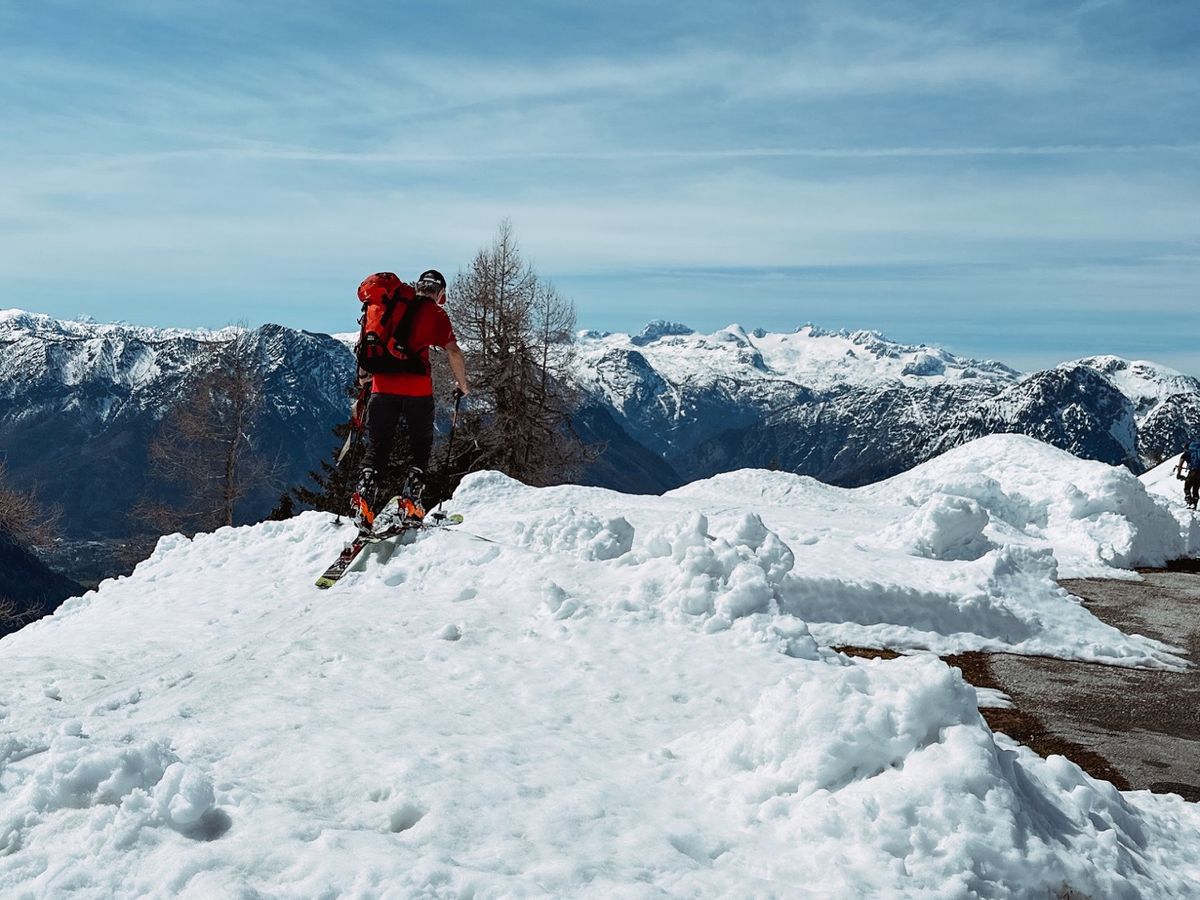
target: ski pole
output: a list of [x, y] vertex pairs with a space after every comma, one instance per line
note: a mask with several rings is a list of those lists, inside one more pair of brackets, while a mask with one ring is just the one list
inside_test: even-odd
[[448, 440], [446, 466], [448, 468], [451, 461], [451, 454], [458, 416], [461, 402], [464, 396], [463, 391], [456, 386], [454, 393], [455, 403]]
[[[444, 471], [448, 473], [451, 464], [452, 456], [452, 449], [461, 402], [464, 396], [463, 392], [460, 388], [456, 387], [454, 391], [454, 396], [455, 402], [447, 444], [446, 460], [444, 466]], [[439, 503], [432, 516], [436, 522], [442, 515], [441, 510], [444, 503], [444, 497]]]
[[350, 429], [345, 442], [336, 459], [335, 465], [340, 465], [352, 448], [361, 442], [365, 419], [367, 404], [370, 394], [370, 389], [365, 383], [361, 387], [357, 397], [351, 408]]

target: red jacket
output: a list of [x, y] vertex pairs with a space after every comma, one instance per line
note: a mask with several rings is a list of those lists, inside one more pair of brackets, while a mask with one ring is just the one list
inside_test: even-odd
[[[412, 324], [408, 345], [413, 350], [419, 352], [428, 372], [429, 364], [429, 347], [443, 347], [457, 340], [448, 316], [442, 307], [432, 302], [422, 302]], [[433, 392], [432, 379], [429, 375], [399, 373], [395, 374], [377, 374], [372, 376], [372, 391], [376, 393], [409, 396], [431, 396]]]

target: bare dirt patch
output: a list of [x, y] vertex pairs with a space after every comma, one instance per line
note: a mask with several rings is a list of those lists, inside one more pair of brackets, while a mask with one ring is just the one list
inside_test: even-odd
[[[1004, 733], [1042, 755], [1060, 754], [1072, 760], [1092, 776], [1109, 781], [1121, 790], [1138, 789], [1176, 793], [1191, 801], [1200, 801], [1200, 668], [1182, 672], [1123, 668], [1046, 658], [1001, 654], [966, 653], [944, 658], [973, 685], [1002, 691], [1013, 700], [1014, 709], [983, 709], [982, 713], [993, 730]], [[1063, 581], [1063, 586], [1084, 601], [1086, 607], [1100, 619], [1128, 633], [1138, 633], [1175, 645], [1186, 658], [1200, 662], [1200, 577], [1189, 564], [1144, 572], [1142, 582], [1096, 579]], [[855, 648], [838, 648], [855, 656], [893, 658], [894, 652]]]

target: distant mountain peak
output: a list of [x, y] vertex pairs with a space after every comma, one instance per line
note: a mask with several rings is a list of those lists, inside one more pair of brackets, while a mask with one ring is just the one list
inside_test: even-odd
[[643, 346], [669, 336], [684, 336], [694, 334], [694, 330], [685, 324], [664, 320], [656, 320], [647, 324], [641, 334], [630, 339], [635, 346]]
[[130, 338], [150, 342], [166, 341], [179, 338], [217, 342], [231, 340], [251, 330], [234, 324], [219, 329], [164, 327], [136, 325], [121, 321], [102, 323], [87, 315], [72, 319], [59, 319], [46, 314], [14, 308], [0, 311], [0, 333], [10, 340], [31, 337], [39, 338], [52, 336], [73, 340], [84, 340], [109, 337]]

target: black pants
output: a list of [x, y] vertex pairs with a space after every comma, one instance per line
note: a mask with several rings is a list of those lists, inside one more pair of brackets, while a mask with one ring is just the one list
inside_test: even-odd
[[431, 452], [434, 432], [434, 401], [432, 396], [414, 397], [375, 393], [369, 399], [366, 418], [367, 447], [362, 466], [372, 468], [381, 473], [385, 470], [394, 445], [398, 425], [403, 419], [413, 465], [427, 472]]
[[1184, 484], [1185, 503], [1193, 506], [1197, 505], [1198, 495], [1200, 495], [1200, 468], [1190, 470]]

